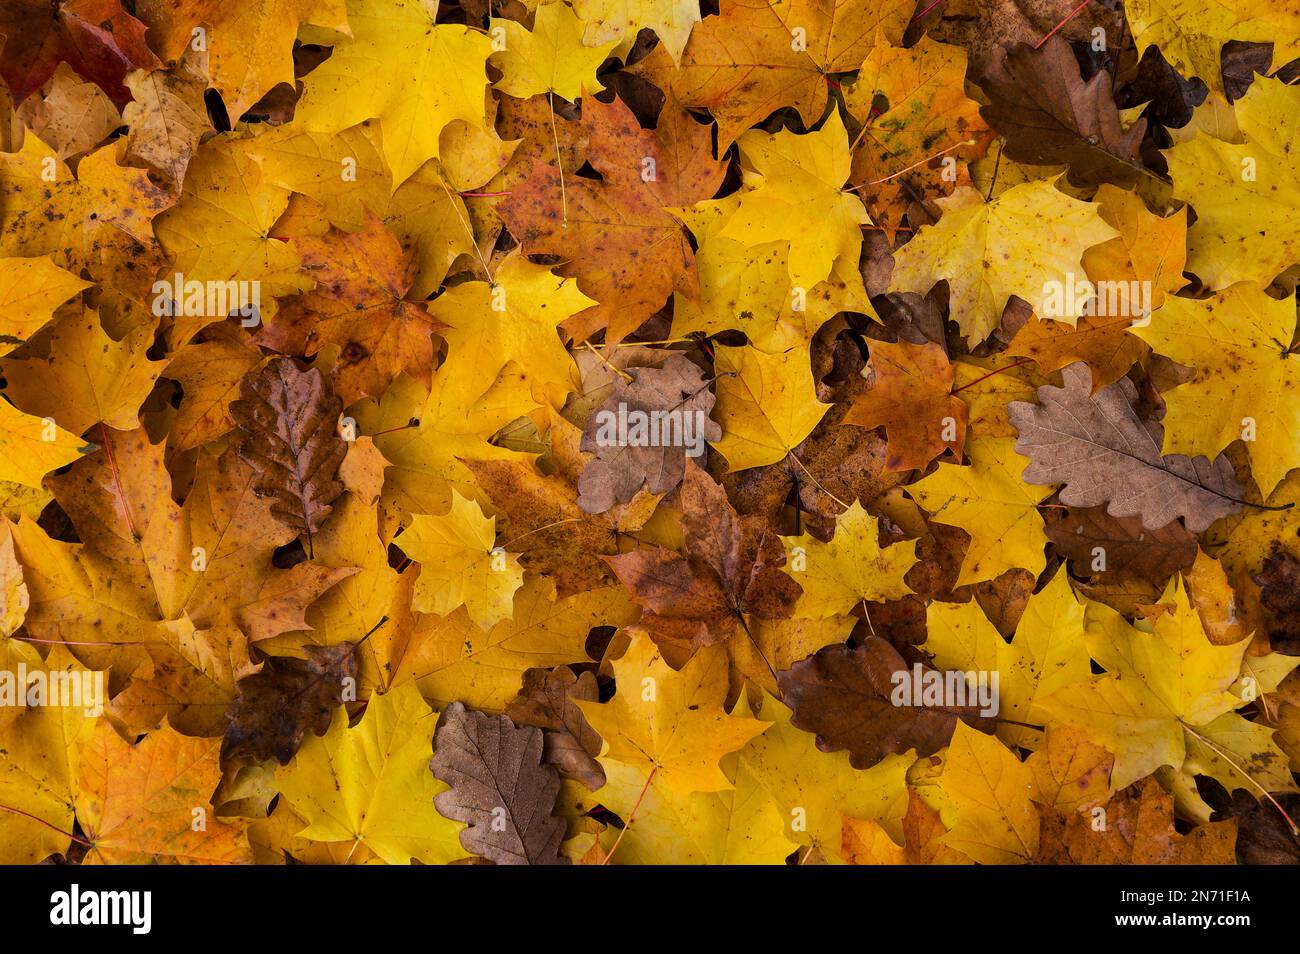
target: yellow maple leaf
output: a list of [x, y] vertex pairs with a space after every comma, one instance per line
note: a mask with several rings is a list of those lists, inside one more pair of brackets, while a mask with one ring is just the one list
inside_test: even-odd
[[30, 601], [30, 596], [23, 578], [22, 567], [17, 561], [12, 534], [8, 520], [0, 520], [0, 637], [11, 637], [22, 624]]
[[[264, 133], [245, 148], [261, 162], [264, 179], [309, 199], [303, 212], [316, 224], [322, 218], [335, 227], [351, 233], [360, 230], [372, 214], [400, 240], [404, 252], [414, 256], [418, 264], [409, 294], [412, 299], [427, 297], [437, 290], [458, 256], [475, 256], [475, 244], [469, 228], [469, 213], [458, 191], [477, 187], [494, 175], [509, 155], [494, 154], [481, 169], [449, 152], [440, 163], [425, 163], [395, 189], [385, 160], [382, 133], [377, 123], [367, 123], [332, 134], [301, 129], [296, 122]], [[471, 128], [460, 121], [449, 126], [441, 139], [447, 147], [458, 141], [455, 130]], [[285, 216], [294, 215], [292, 203]]]
[[1221, 51], [1228, 40], [1276, 44], [1273, 63], [1286, 63], [1300, 53], [1300, 12], [1290, 5], [1257, 0], [1130, 0], [1125, 5], [1125, 13], [1140, 55], [1150, 46], [1158, 47], [1163, 57], [1188, 78], [1199, 77], [1214, 91], [1223, 93]]
[[[844, 259], [856, 264], [862, 242], [861, 225], [871, 224], [860, 198], [842, 189], [849, 175], [851, 157], [846, 131], [837, 111], [818, 130], [801, 136], [786, 130], [771, 134], [755, 129], [741, 136], [738, 143], [744, 184], [736, 201], [721, 207], [731, 212], [716, 234], [751, 247], [777, 240], [789, 241], [787, 264], [792, 284], [806, 291], [830, 276], [835, 262]], [[709, 207], [716, 199], [696, 206]]]
[[1245, 280], [1266, 288], [1279, 273], [1300, 260], [1300, 231], [1294, 226], [1300, 213], [1300, 178], [1292, 158], [1300, 148], [1300, 88], [1289, 86], [1279, 79], [1260, 77], [1233, 107], [1245, 142], [1232, 144], [1201, 133], [1192, 140], [1174, 145], [1166, 154], [1177, 195], [1191, 203], [1198, 215], [1188, 234], [1188, 266], [1209, 288], [1220, 289]]
[[[0, 764], [0, 801], [8, 810], [0, 811], [0, 859], [6, 864], [32, 864], [69, 849], [74, 824], [79, 754], [97, 723], [95, 716], [87, 714], [87, 705], [23, 705], [11, 700], [0, 708], [0, 738], [4, 738], [5, 758]], [[20, 664], [31, 674], [60, 674], [82, 681], [89, 674], [61, 647], [56, 646], [44, 661], [32, 645], [7, 638], [0, 642], [0, 658], [10, 679], [16, 684]], [[29, 687], [10, 684], [22, 695]], [[7, 548], [12, 559], [11, 541], [0, 552]]]
[[932, 602], [927, 609], [927, 639], [924, 645], [938, 669], [998, 673], [998, 716], [1006, 721], [998, 725], [998, 735], [1009, 744], [1036, 749], [1043, 733], [1018, 723], [1041, 726], [1047, 718], [1037, 702], [1065, 686], [1087, 679], [1091, 670], [1083, 639], [1084, 608], [1072, 591], [1066, 573], [1060, 570], [1042, 590], [1031, 596], [1020, 618], [1013, 641], [1008, 643], [989, 621], [979, 603], [974, 600], [962, 604]]
[[99, 307], [101, 315], [122, 314], [123, 329], [150, 317], [146, 304], [155, 268], [163, 265], [163, 256], [154, 235], [154, 219], [177, 199], [152, 183], [146, 170], [121, 166], [116, 160], [116, 143], [109, 143], [81, 158], [74, 173], [37, 135], [27, 134], [18, 153], [0, 153], [0, 255], [29, 257], [50, 255], [55, 264], [75, 272], [82, 268], [101, 283]]
[[716, 348], [717, 398], [713, 416], [723, 428], [723, 438], [713, 446], [725, 457], [732, 472], [774, 463], [783, 459], [809, 435], [829, 407], [817, 400], [807, 352], [799, 347], [770, 356], [750, 346], [731, 347], [721, 346]]
[[1188, 283], [1182, 273], [1186, 262], [1187, 208], [1166, 217], [1150, 212], [1138, 192], [1125, 190], [1104, 182], [1096, 193], [1102, 219], [1120, 232], [1116, 238], [1086, 250], [1082, 259], [1089, 278], [1093, 283], [1144, 281], [1150, 284], [1150, 300], [1144, 303], [1149, 311], [1159, 310], [1168, 295], [1178, 291]]
[[[732, 865], [781, 864], [798, 846], [786, 837], [784, 820], [771, 794], [761, 787], [750, 770], [738, 765], [730, 771], [725, 767], [738, 762], [734, 755], [723, 758], [724, 771], [734, 782], [729, 791], [682, 793], [654, 778], [647, 787], [645, 773], [638, 767], [611, 760], [604, 761], [607, 783], [592, 797], [630, 823], [613, 859], [619, 863], [666, 865]], [[605, 849], [611, 851], [621, 833], [609, 831], [603, 840]]]
[[1019, 479], [1029, 461], [1014, 452], [1014, 442], [1008, 438], [989, 437], [969, 441], [966, 451], [970, 466], [941, 463], [937, 471], [907, 488], [912, 497], [940, 523], [960, 527], [971, 536], [958, 576], [957, 586], [995, 578], [1013, 567], [1026, 569], [1037, 575], [1046, 565], [1044, 550], [1047, 542], [1043, 520], [1037, 509], [1038, 502], [1050, 493], [1050, 488], [1032, 487]]
[[281, 794], [307, 825], [296, 835], [313, 841], [346, 843], [367, 848], [388, 864], [408, 864], [414, 859], [426, 864], [446, 863], [464, 856], [458, 834], [465, 825], [442, 817], [434, 807], [433, 797], [449, 787], [433, 776], [428, 766], [438, 714], [424, 701], [414, 683], [408, 681], [384, 694], [372, 696], [359, 723], [349, 728], [345, 707], [337, 709], [325, 736], [310, 735], [291, 763], [276, 773]]
[[699, 4], [694, 0], [574, 0], [574, 11], [585, 26], [582, 42], [595, 47], [612, 40], [618, 55], [626, 57], [641, 29], [651, 29], [658, 37], [661, 45], [675, 63], [679, 63], [693, 26], [701, 20]]
[[42, 478], [48, 473], [77, 459], [87, 448], [77, 436], [62, 429], [53, 421], [25, 414], [7, 401], [0, 399], [0, 480], [35, 488], [41, 487]]
[[731, 328], [745, 333], [750, 345], [769, 353], [807, 347], [818, 328], [841, 310], [874, 314], [856, 263], [847, 257], [836, 258], [830, 277], [809, 289], [795, 286], [789, 276], [789, 239], [777, 238], [757, 245], [720, 235], [740, 200], [736, 194], [712, 202], [674, 211], [694, 234], [699, 247], [695, 256], [700, 285], [698, 300], [676, 291], [673, 297], [673, 331], [680, 336], [696, 333], [713, 335]]
[[385, 489], [410, 513], [435, 513], [449, 507], [453, 485], [465, 496], [476, 495], [474, 479], [462, 460], [495, 460], [526, 459], [526, 455], [489, 444], [487, 438], [537, 406], [532, 397], [531, 380], [515, 362], [509, 362], [492, 378], [480, 381], [468, 395], [448, 373], [437, 372], [427, 393], [418, 382], [402, 374], [378, 402], [366, 400], [354, 411], [360, 430], [375, 437], [375, 444], [390, 462]]
[[944, 804], [939, 813], [950, 831], [940, 839], [941, 843], [964, 853], [976, 862], [984, 864], [1015, 864], [1031, 862], [1037, 853], [1039, 836], [1039, 814], [1031, 799], [1033, 776], [1031, 769], [995, 737], [984, 734], [959, 721], [945, 755], [943, 769], [934, 784], [944, 795]]
[[1300, 358], [1289, 349], [1298, 318], [1294, 298], [1274, 299], [1251, 283], [1242, 282], [1201, 300], [1178, 297], [1168, 298], [1156, 321], [1131, 330], [1156, 352], [1195, 369], [1194, 378], [1166, 392], [1164, 453], [1204, 454], [1213, 459], [1233, 441], [1243, 439], [1258, 486], [1267, 497], [1291, 469], [1300, 466]]
[[720, 769], [719, 761], [725, 754], [736, 751], [767, 728], [768, 722], [729, 715], [723, 707], [727, 692], [728, 668], [725, 654], [719, 646], [712, 652], [697, 652], [678, 673], [671, 669], [645, 631], [633, 630], [630, 644], [622, 656], [612, 662], [617, 690], [608, 703], [580, 701], [576, 703], [605, 742], [599, 759], [603, 765], [613, 762], [637, 769], [644, 779], [652, 774], [666, 788], [682, 796], [695, 792], [718, 792], [732, 789], [732, 783]]
[[[900, 822], [907, 808], [906, 772], [914, 759], [904, 755], [891, 755], [864, 772], [851, 768], [847, 750], [827, 754], [816, 746], [816, 735], [797, 729], [790, 724], [790, 710], [775, 698], [764, 696], [760, 715], [773, 722], [766, 731], [749, 742], [741, 752], [740, 763], [775, 800], [785, 822], [786, 837], [810, 850], [817, 850], [827, 862], [840, 863], [845, 817], [878, 821], [897, 842], [902, 840]], [[748, 716], [748, 703], [742, 698], [735, 712]]]
[[[180, 203], [159, 217], [154, 226], [159, 241], [172, 259], [172, 267], [160, 276], [156, 291], [164, 295], [168, 285], [175, 299], [176, 274], [181, 275], [183, 300], [178, 302], [179, 340], [186, 340], [206, 324], [226, 319], [227, 313], [208, 312], [207, 283], [236, 283], [236, 294], [226, 296], [227, 312], [246, 305], [254, 287], [258, 289], [257, 302], [263, 321], [275, 314], [277, 297], [308, 289], [312, 279], [299, 273], [300, 256], [294, 243], [272, 237], [273, 226], [289, 204], [290, 191], [266, 180], [245, 141], [227, 134], [207, 141], [195, 154], [186, 175]], [[190, 282], [204, 283], [203, 307], [184, 306]]]
[[120, 341], [115, 341], [104, 332], [97, 313], [89, 309], [57, 321], [49, 333], [49, 356], [24, 360], [2, 359], [0, 365], [7, 380], [7, 392], [19, 407], [40, 417], [58, 421], [60, 427], [78, 435], [99, 422], [122, 431], [138, 427], [140, 409], [164, 367], [164, 361], [150, 361], [146, 353], [154, 341], [154, 329], [146, 325], [135, 328]]
[[879, 539], [879, 522], [856, 501], [836, 518], [834, 536], [828, 544], [809, 534], [787, 539], [787, 553], [793, 548], [802, 549], [801, 559], [787, 558], [789, 571], [804, 589], [794, 612], [797, 617], [818, 618], [847, 614], [859, 603], [900, 599], [911, 592], [902, 578], [916, 561], [914, 540], [907, 540], [882, 548]]
[[409, 557], [421, 565], [421, 575], [415, 587], [413, 605], [417, 610], [446, 616], [463, 604], [471, 619], [482, 628], [488, 629], [512, 615], [513, 595], [523, 581], [523, 571], [516, 556], [495, 548], [495, 520], [485, 516], [477, 503], [464, 498], [453, 487], [450, 511], [442, 515], [415, 515], [410, 525], [398, 539], [398, 544]]
[[516, 251], [496, 265], [492, 282], [466, 282], [450, 288], [428, 305], [430, 314], [448, 327], [441, 332], [450, 347], [444, 373], [471, 384], [494, 379], [510, 360], [529, 369], [533, 377], [532, 396], [540, 403], [548, 403], [557, 410], [562, 408], [570, 392], [578, 389], [577, 365], [561, 341], [558, 324], [596, 303], [581, 292], [574, 280], [555, 275], [549, 268], [531, 263]]
[[[718, 764], [729, 783], [723, 790], [684, 790], [673, 773], [636, 761], [620, 761], [613, 757], [612, 750], [600, 759], [607, 781], [591, 798], [620, 814], [627, 824], [624, 837], [614, 831], [607, 832], [606, 851], [619, 844], [615, 859], [626, 864], [780, 864], [797, 846], [785, 837], [785, 823], [773, 798], [733, 753], [722, 756]], [[692, 681], [687, 706], [718, 705], [725, 696], [727, 653], [723, 646], [709, 646], [699, 651], [681, 674], [674, 679], [675, 687], [683, 677]], [[652, 730], [664, 734], [675, 714], [656, 710]], [[698, 724], [682, 723], [679, 731], [696, 731]], [[631, 692], [641, 693], [645, 683], [632, 682]]]
[[[914, 238], [896, 253], [890, 289], [925, 293], [942, 278], [950, 283], [950, 305], [954, 318], [972, 346], [986, 339], [997, 325], [1010, 295], [1017, 295], [1039, 310], [1049, 283], [1072, 284], [1086, 275], [1081, 256], [1087, 248], [1115, 238], [1119, 233], [1100, 218], [1098, 205], [1068, 197], [1050, 180], [1037, 180], [1010, 188], [987, 203], [973, 189], [958, 188], [949, 200], [939, 200], [945, 211], [937, 224], [922, 227]], [[1072, 326], [1078, 314], [1050, 315]]]
[[440, 156], [439, 135], [455, 119], [481, 126], [486, 123], [487, 58], [492, 52], [492, 41], [486, 34], [463, 25], [436, 23], [436, 3], [419, 0], [347, 0], [347, 20], [353, 36], [339, 42], [330, 58], [310, 74], [294, 120], [312, 132], [337, 133], [370, 119], [377, 119], [384, 133], [383, 149], [396, 189], [429, 159]]
[[594, 94], [604, 89], [594, 73], [617, 43], [617, 39], [609, 39], [586, 45], [579, 31], [579, 18], [563, 0], [553, 0], [537, 6], [533, 31], [526, 30], [522, 24], [510, 19], [493, 18], [490, 22], [494, 33], [499, 30], [505, 48], [493, 54], [493, 61], [502, 71], [502, 77], [494, 87], [518, 99], [551, 92], [569, 101], [577, 101], [585, 92]]
[[1115, 755], [1114, 787], [1118, 790], [1166, 766], [1178, 773], [1211, 775], [1230, 790], [1243, 787], [1255, 791], [1295, 791], [1285, 756], [1272, 742], [1272, 728], [1244, 720], [1233, 711], [1251, 701], [1230, 691], [1238, 684], [1249, 636], [1234, 644], [1218, 646], [1211, 643], [1181, 581], [1175, 577], [1166, 589], [1159, 612], [1136, 629], [1115, 611], [1094, 602], [1087, 606], [1086, 637], [1090, 655], [1107, 673], [1064, 687], [1038, 704], [1054, 719], [1077, 726]]
[[526, 576], [523, 585], [516, 591], [512, 615], [485, 633], [462, 608], [445, 617], [424, 614], [415, 620], [402, 651], [389, 652], [395, 658], [393, 683], [409, 676], [417, 680], [422, 692], [438, 705], [459, 700], [476, 709], [494, 711], [504, 709], [519, 688], [524, 671], [536, 667], [546, 668], [587, 660], [586, 640], [593, 627], [626, 625], [634, 621], [637, 614], [619, 587], [604, 587], [557, 600], [554, 583], [545, 577]]
[[91, 284], [55, 265], [48, 256], [27, 258], [0, 258], [0, 355], [6, 354], [22, 344], [51, 319], [56, 309]]

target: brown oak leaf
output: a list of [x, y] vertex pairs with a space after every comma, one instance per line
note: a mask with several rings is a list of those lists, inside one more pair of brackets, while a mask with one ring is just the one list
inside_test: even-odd
[[332, 504], [345, 489], [336, 476], [348, 449], [338, 430], [338, 418], [342, 409], [342, 400], [329, 392], [318, 368], [300, 371], [291, 359], [279, 359], [246, 376], [241, 385], [241, 398], [230, 405], [230, 413], [244, 436], [238, 452], [257, 472], [256, 492], [272, 498], [271, 512], [280, 522], [306, 537], [308, 554], [312, 554], [311, 539], [332, 510]]
[[596, 758], [603, 742], [574, 701], [599, 701], [599, 692], [595, 676], [588, 671], [576, 676], [569, 667], [561, 666], [551, 670], [531, 669], [525, 673], [519, 696], [506, 707], [505, 715], [517, 724], [532, 726], [545, 730], [543, 754], [544, 760], [555, 767], [564, 775], [582, 782], [592, 792], [605, 785], [606, 775]]
[[437, 809], [443, 816], [469, 824], [459, 835], [464, 849], [498, 864], [567, 864], [558, 851], [565, 834], [565, 821], [552, 815], [561, 780], [555, 767], [542, 761], [543, 733], [538, 727], [517, 727], [506, 715], [493, 716], [467, 709], [460, 703], [452, 703], [445, 711], [435, 736], [435, 753], [429, 765], [434, 775], [452, 787], [434, 798]]
[[[643, 487], [651, 493], [668, 493], [680, 483], [691, 451], [704, 452], [704, 442], [721, 440], [721, 427], [709, 418], [716, 399], [702, 370], [681, 354], [669, 354], [660, 367], [630, 367], [631, 383], [619, 377], [609, 398], [588, 418], [581, 442], [581, 451], [594, 454], [578, 481], [578, 507], [589, 513], [604, 513], [616, 504], [629, 502]], [[687, 447], [688, 439], [696, 446]]]
[[1008, 407], [1008, 418], [1019, 434], [1014, 450], [1032, 461], [1021, 478], [1029, 484], [1064, 484], [1059, 499], [1070, 506], [1095, 506], [1105, 503], [1113, 516], [1140, 516], [1145, 527], [1155, 530], [1182, 516], [1190, 531], [1201, 532], [1216, 520], [1240, 510], [1242, 492], [1227, 458], [1221, 454], [1213, 463], [1203, 456], [1161, 455], [1163, 428], [1158, 422], [1142, 422], [1133, 408], [1137, 395], [1134, 385], [1124, 378], [1092, 394], [1090, 370], [1081, 361], [1063, 370], [1064, 388], [1045, 385], [1037, 390], [1038, 405], [1013, 401]]
[[[1196, 558], [1197, 544], [1195, 536], [1176, 520], [1154, 530], [1145, 528], [1138, 516], [1114, 517], [1103, 506], [1083, 508], [1070, 508], [1064, 512], [1053, 510], [1046, 517], [1045, 532], [1058, 551], [1070, 561], [1072, 572], [1080, 578], [1091, 578], [1100, 583], [1113, 583], [1128, 577], [1136, 576], [1162, 588], [1173, 574], [1189, 569]], [[1104, 565], [1098, 563], [1099, 556], [1104, 557]]]

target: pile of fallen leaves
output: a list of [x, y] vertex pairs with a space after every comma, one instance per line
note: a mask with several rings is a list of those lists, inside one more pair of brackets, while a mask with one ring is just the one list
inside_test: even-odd
[[[285, 0], [6, 0], [0, 12], [0, 750], [0, 862], [1065, 863], [1296, 862], [1300, 788], [1300, 372], [1296, 288], [1300, 273], [1300, 8], [1277, 0], [644, 0]], [[677, 422], [666, 438], [607, 424]], [[943, 687], [903, 705], [900, 685]]]

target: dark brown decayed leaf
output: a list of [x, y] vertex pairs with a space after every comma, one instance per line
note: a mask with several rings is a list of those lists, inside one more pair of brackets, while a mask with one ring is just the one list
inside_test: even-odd
[[915, 705], [897, 706], [891, 699], [897, 678], [911, 678], [911, 668], [888, 641], [872, 636], [855, 648], [839, 645], [826, 647], [777, 676], [784, 700], [792, 711], [792, 725], [818, 735], [818, 747], [829, 753], [847, 748], [853, 768], [867, 769], [887, 756], [915, 749], [918, 757], [930, 756], [948, 744], [959, 718], [978, 728], [992, 727], [988, 719], [979, 716], [978, 707], [935, 707]]
[[1186, 835], [1176, 832], [1173, 823], [1173, 798], [1162, 790], [1155, 778], [1148, 778], [1116, 795], [1105, 808], [1105, 831], [1094, 830], [1091, 814], [1043, 809], [1039, 849], [1035, 862], [1039, 864], [1145, 864], [1150, 865], [1233, 864], [1237, 829], [1235, 820], [1203, 824]]
[[1153, 122], [1176, 128], [1184, 126], [1190, 121], [1194, 108], [1202, 103], [1208, 93], [1208, 88], [1201, 79], [1184, 79], [1162, 55], [1158, 47], [1153, 45], [1145, 50], [1138, 67], [1138, 73], [1129, 90], [1130, 104], [1150, 101], [1148, 114]]
[[1102, 71], [1085, 84], [1068, 42], [1055, 36], [1038, 51], [1024, 43], [998, 54], [980, 83], [992, 102], [980, 110], [985, 120], [1006, 138], [1005, 156], [1014, 160], [1038, 164], [1069, 164], [1071, 176], [1076, 182], [1129, 181], [1141, 163], [1137, 153], [1146, 129], [1146, 120], [1139, 120], [1124, 131], [1111, 89], [1111, 75]]
[[[1130, 576], [1136, 576], [1156, 586], [1163, 586], [1173, 574], [1190, 568], [1196, 557], [1197, 545], [1195, 537], [1177, 520], [1154, 530], [1147, 530], [1137, 516], [1116, 517], [1109, 514], [1103, 506], [1083, 508], [1072, 508], [1061, 514], [1055, 511], [1048, 515], [1045, 532], [1060, 553], [1070, 560], [1072, 572], [1080, 578], [1093, 578], [1100, 582], [1111, 582]], [[1094, 570], [1099, 546], [1104, 554], [1104, 569]]]
[[288, 763], [301, 746], [307, 730], [323, 736], [328, 729], [334, 712], [342, 702], [347, 681], [356, 679], [358, 665], [353, 643], [345, 642], [332, 646], [305, 646], [307, 658], [270, 657], [259, 672], [238, 681], [237, 695], [228, 712], [228, 722], [222, 744], [222, 758], [259, 762], [273, 758], [283, 765]]
[[525, 674], [519, 696], [506, 707], [505, 715], [517, 724], [545, 729], [543, 758], [565, 775], [580, 781], [594, 792], [605, 784], [605, 773], [596, 758], [601, 748], [602, 738], [590, 725], [575, 701], [598, 701], [599, 694], [595, 676], [588, 671], [576, 676], [568, 667], [558, 667], [552, 670], [530, 669]]
[[625, 414], [632, 420], [666, 412], [673, 427], [701, 427], [691, 435], [700, 442], [721, 440], [721, 427], [708, 418], [716, 399], [702, 370], [682, 355], [670, 355], [661, 368], [637, 367], [628, 370], [634, 379], [630, 384], [620, 377], [608, 399], [587, 419], [580, 450], [597, 455], [584, 470], [578, 483], [578, 507], [589, 513], [602, 513], [616, 504], [629, 502], [643, 486], [652, 493], [667, 493], [680, 483], [686, 466], [687, 450], [680, 439], [666, 446], [622, 442], [623, 435], [616, 436], [620, 443], [608, 443], [601, 430]]
[[1275, 543], [1271, 553], [1264, 563], [1260, 573], [1255, 576], [1255, 582], [1261, 586], [1260, 602], [1268, 614], [1268, 636], [1273, 648], [1291, 654], [1300, 651], [1300, 561], [1292, 554]]
[[312, 535], [318, 530], [345, 487], [336, 477], [348, 446], [336, 429], [343, 401], [328, 392], [318, 369], [300, 371], [291, 359], [280, 359], [245, 377], [241, 385], [241, 399], [232, 403], [229, 411], [244, 436], [238, 452], [258, 472], [257, 493], [273, 498], [272, 513], [287, 526], [306, 536], [310, 556]]
[[1022, 477], [1029, 484], [1063, 484], [1060, 501], [1072, 506], [1107, 505], [1112, 516], [1140, 516], [1145, 527], [1155, 530], [1182, 516], [1191, 532], [1201, 532], [1217, 519], [1239, 511], [1242, 492], [1227, 458], [1222, 455], [1213, 462], [1202, 456], [1161, 455], [1163, 428], [1156, 422], [1141, 422], [1133, 408], [1137, 389], [1124, 378], [1091, 395], [1091, 376], [1087, 365], [1080, 362], [1063, 369], [1064, 388], [1045, 385], [1037, 390], [1038, 405], [1016, 401], [1008, 405], [1008, 418], [1019, 434], [1014, 449], [1031, 460]]
[[439, 813], [470, 825], [459, 836], [464, 849], [498, 864], [567, 864], [558, 851], [566, 830], [563, 820], [551, 815], [561, 783], [558, 771], [542, 761], [543, 733], [538, 727], [517, 727], [507, 716], [490, 716], [455, 703], [446, 708], [435, 736], [435, 753], [429, 765], [432, 773], [452, 787], [434, 798]]
[[[1224, 814], [1235, 819], [1238, 825], [1236, 851], [1238, 863], [1252, 865], [1300, 865], [1300, 837], [1288, 825], [1284, 816], [1272, 804], [1258, 801], [1246, 791], [1238, 789], [1225, 807]], [[1278, 803], [1288, 816], [1295, 817], [1300, 811], [1300, 796], [1293, 794], [1279, 794]]]

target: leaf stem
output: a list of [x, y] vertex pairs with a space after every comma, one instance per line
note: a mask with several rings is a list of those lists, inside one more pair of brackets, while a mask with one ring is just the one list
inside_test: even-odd
[[608, 865], [616, 852], [624, 836], [630, 828], [637, 812], [659, 767], [655, 764], [648, 775], [641, 791], [611, 849], [602, 861], [601, 866]]

